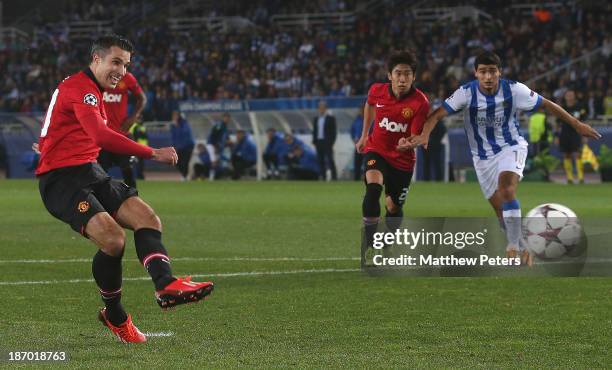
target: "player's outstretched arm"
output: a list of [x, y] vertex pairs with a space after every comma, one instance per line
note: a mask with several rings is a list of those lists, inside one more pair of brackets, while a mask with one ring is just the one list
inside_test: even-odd
[[139, 144], [112, 130], [104, 124], [101, 116], [87, 107], [75, 106], [75, 113], [85, 130], [99, 146], [108, 151], [120, 154], [135, 155], [142, 158], [149, 158], [159, 162], [176, 165], [178, 161], [178, 155], [173, 147], [166, 147], [158, 149], [154, 149], [144, 145]]
[[413, 149], [418, 146], [422, 146], [427, 149], [429, 137], [431, 132], [439, 121], [448, 115], [448, 112], [442, 107], [438, 107], [433, 113], [429, 115], [423, 127], [422, 133], [419, 135], [415, 135], [405, 140], [401, 140], [398, 144], [397, 150], [402, 151]]
[[119, 154], [134, 155], [145, 158], [151, 158], [152, 154], [152, 149], [147, 146], [141, 145], [114, 131], [106, 126], [103, 119], [100, 114], [83, 104], [82, 105], [74, 104], [74, 111], [77, 118], [86, 132], [94, 141], [97, 145], [106, 150]]
[[570, 114], [557, 104], [545, 98], [542, 98], [542, 104], [544, 108], [558, 118], [562, 120], [570, 125], [582, 136], [595, 139], [599, 139], [603, 136], [593, 128], [577, 119]]
[[366, 101], [364, 108], [363, 123], [363, 127], [361, 137], [355, 145], [357, 152], [362, 153], [366, 145], [368, 136], [373, 119], [374, 121], [376, 111], [374, 106], [369, 104]]

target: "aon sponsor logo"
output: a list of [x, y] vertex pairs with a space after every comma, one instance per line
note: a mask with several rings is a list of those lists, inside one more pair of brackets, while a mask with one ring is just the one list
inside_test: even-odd
[[400, 132], [404, 133], [407, 131], [408, 125], [409, 124], [404, 124], [395, 122], [393, 121], [389, 121], [386, 117], [380, 121], [379, 126], [391, 132]]
[[104, 102], [113, 103], [120, 103], [122, 99], [122, 94], [110, 94], [106, 92], [104, 92], [103, 97]]

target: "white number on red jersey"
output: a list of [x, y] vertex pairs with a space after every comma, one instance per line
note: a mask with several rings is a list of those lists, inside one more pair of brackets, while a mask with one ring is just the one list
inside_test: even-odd
[[53, 94], [45, 118], [44, 124], [41, 131], [41, 137], [45, 137], [46, 135], [51, 122], [51, 118], [54, 106], [56, 102], [57, 97], [59, 93], [59, 89], [56, 89]]

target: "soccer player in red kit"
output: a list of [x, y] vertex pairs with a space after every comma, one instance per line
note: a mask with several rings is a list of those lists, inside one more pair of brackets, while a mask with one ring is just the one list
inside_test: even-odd
[[[125, 136], [128, 136], [130, 128], [140, 116], [146, 104], [147, 100], [146, 95], [134, 76], [128, 71], [123, 78], [118, 83], [115, 88], [105, 90], [103, 93], [103, 99], [104, 105], [108, 118], [108, 127]], [[128, 186], [136, 188], [136, 182], [134, 173], [130, 161], [131, 156], [113, 153], [102, 149], [97, 160], [105, 171], [107, 171], [116, 164], [121, 170], [124, 181]], [[132, 114], [128, 116], [128, 104], [129, 92], [135, 97], [135, 106]]]
[[[380, 218], [380, 198], [384, 184], [385, 190], [386, 224], [390, 231], [394, 231], [400, 226], [403, 215], [402, 207], [406, 199], [413, 172], [415, 161], [415, 150], [398, 150], [398, 145], [407, 141], [410, 136], [420, 134], [430, 108], [428, 100], [425, 94], [413, 86], [417, 65], [416, 55], [408, 50], [392, 53], [388, 61], [388, 78], [391, 83], [376, 83], [371, 86], [364, 109], [364, 117], [362, 134], [355, 148], [364, 155], [366, 192], [363, 200], [362, 211], [366, 243], [362, 252], [362, 263], [367, 249], [372, 246], [373, 236], [377, 229]], [[370, 134], [372, 122], [374, 126]]]
[[101, 147], [114, 153], [139, 156], [174, 165], [178, 160], [176, 150], [171, 147], [155, 149], [137, 143], [107, 127], [107, 115], [102, 101], [104, 89], [114, 88], [125, 75], [134, 48], [129, 41], [117, 35], [99, 37], [92, 45], [90, 66], [82, 71], [70, 76], [60, 83], [54, 92], [46, 114], [39, 141], [40, 158], [36, 173], [39, 179], [39, 189], [44, 205], [53, 216], [70, 225], [73, 229], [92, 241], [99, 249], [93, 259], [92, 272], [105, 305], [97, 316], [122, 342], [145, 342], [146, 338], [136, 327], [121, 305], [122, 270], [121, 263], [125, 245], [125, 228], [133, 230], [137, 255], [155, 284], [157, 302], [163, 308], [200, 300], [212, 292], [213, 284], [209, 282], [201, 283], [192, 282], [189, 278], [175, 278], [172, 274], [168, 254], [161, 241], [161, 222], [151, 207], [140, 198], [136, 190], [119, 181], [111, 179], [96, 161]]

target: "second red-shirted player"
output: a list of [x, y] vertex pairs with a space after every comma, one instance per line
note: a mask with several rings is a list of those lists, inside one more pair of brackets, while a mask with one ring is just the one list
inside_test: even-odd
[[[145, 106], [147, 101], [146, 95], [134, 76], [128, 71], [117, 84], [115, 88], [106, 89], [103, 93], [103, 100], [108, 119], [107, 126], [113, 130], [127, 137], [131, 126], [137, 121]], [[105, 171], [116, 165], [121, 169], [124, 182], [131, 187], [136, 188], [136, 180], [131, 161], [132, 156], [115, 153], [102, 149], [97, 160]], [[135, 100], [135, 104], [132, 114], [128, 116], [128, 100], [130, 92]]]
[[[399, 227], [403, 216], [402, 207], [406, 199], [412, 177], [415, 161], [415, 150], [400, 150], [397, 145], [404, 142], [411, 136], [420, 134], [430, 109], [428, 100], [424, 93], [413, 86], [417, 65], [416, 57], [413, 52], [402, 51], [391, 54], [388, 63], [388, 75], [389, 83], [376, 83], [371, 86], [364, 109], [364, 121], [362, 135], [356, 146], [358, 151], [364, 153], [366, 190], [363, 202], [362, 210], [365, 235], [365, 244], [362, 250], [362, 262], [364, 262], [365, 252], [371, 245], [381, 217], [380, 198], [384, 184], [385, 191], [386, 223], [389, 230], [393, 231]], [[372, 123], [374, 127], [370, 130]]]

